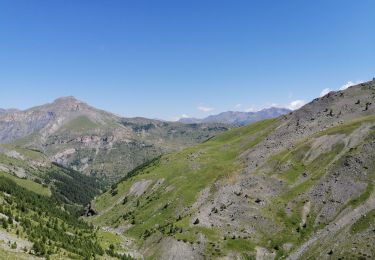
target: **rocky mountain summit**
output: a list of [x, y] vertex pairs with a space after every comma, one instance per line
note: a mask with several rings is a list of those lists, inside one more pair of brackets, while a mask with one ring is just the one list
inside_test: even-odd
[[300, 109], [274, 119], [269, 119], [227, 131], [201, 144], [162, 157], [135, 170], [129, 178], [125, 178], [107, 192], [97, 198], [91, 205], [99, 214], [87, 219], [94, 224], [111, 227], [127, 241], [128, 250], [135, 250], [148, 259], [301, 259], [374, 259], [375, 226], [375, 79], [341, 91], [333, 92], [314, 100]]
[[241, 126], [266, 119], [273, 118], [289, 113], [291, 110], [285, 108], [281, 108], [272, 107], [268, 108], [255, 112], [247, 112], [229, 111], [225, 112], [215, 115], [211, 115], [207, 117], [202, 119], [192, 118], [183, 118], [179, 120], [179, 122], [186, 123], [221, 123], [225, 124]]
[[107, 178], [111, 181], [120, 178], [135, 167], [164, 153], [181, 149], [189, 145], [201, 142], [220, 132], [227, 130], [227, 126], [216, 124], [193, 124], [187, 125], [180, 123], [171, 123], [141, 118], [124, 118], [92, 107], [87, 104], [72, 97], [62, 97], [51, 103], [22, 111], [18, 110], [8, 111], [0, 114], [0, 144], [12, 144], [20, 147], [38, 151], [46, 155], [52, 161], [69, 167], [88, 175]]

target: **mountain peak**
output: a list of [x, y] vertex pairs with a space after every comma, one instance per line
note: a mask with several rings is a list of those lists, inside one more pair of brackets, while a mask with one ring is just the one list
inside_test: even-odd
[[55, 100], [50, 104], [49, 103], [49, 108], [56, 109], [64, 111], [78, 111], [82, 109], [83, 108], [88, 108], [88, 105], [84, 102], [77, 99], [73, 96], [64, 96], [66, 97], [62, 97], [58, 98]]
[[52, 103], [83, 103], [77, 99], [73, 96], [63, 96], [65, 97], [60, 97], [53, 101], [55, 102]]

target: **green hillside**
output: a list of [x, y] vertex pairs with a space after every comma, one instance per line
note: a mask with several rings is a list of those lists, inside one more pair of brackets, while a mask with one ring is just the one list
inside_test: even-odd
[[[107, 136], [103, 117], [78, 117], [50, 139], [52, 146], [64, 152], [51, 158], [46, 151], [13, 144], [0, 145], [0, 220], [3, 227], [0, 231], [4, 241], [0, 256], [20, 258], [27, 256], [70, 259], [255, 259], [371, 259], [375, 254], [373, 246], [375, 242], [375, 105], [375, 81], [369, 81], [342, 91], [332, 92], [311, 102], [300, 109], [275, 119], [269, 119], [214, 135], [225, 130], [218, 125], [182, 125], [143, 119], [121, 120], [117, 122], [140, 138], [141, 143], [122, 138], [124, 133], [115, 131], [113, 136]], [[76, 171], [78, 166], [100, 168], [104, 171], [121, 172], [127, 162], [138, 160], [114, 185], [109, 179]], [[147, 142], [158, 143], [160, 138], [173, 147], [145, 157], [139, 155], [154, 147]], [[72, 160], [71, 168], [58, 163], [60, 155]], [[101, 137], [95, 135], [96, 127], [91, 123], [100, 124]], [[123, 147], [138, 146], [144, 148], [131, 151]], [[125, 146], [116, 144], [113, 138], [120, 138]], [[72, 148], [71, 139], [81, 148]], [[100, 153], [97, 144], [103, 145]], [[190, 147], [185, 145], [200, 142]]]
[[9, 174], [8, 173], [0, 172], [0, 177], [3, 177], [8, 178], [12, 180], [18, 185], [28, 190], [40, 195], [49, 197], [51, 196], [51, 192], [49, 188], [33, 181], [28, 179], [22, 179]]
[[[113, 225], [118, 222], [122, 222], [121, 218], [124, 213], [124, 209], [133, 215], [142, 223], [143, 228], [133, 230], [135, 235], [141, 235], [142, 232], [163, 220], [173, 222], [177, 216], [172, 212], [176, 209], [191, 205], [195, 200], [199, 192], [208, 185], [210, 185], [218, 179], [225, 179], [236, 174], [237, 170], [241, 166], [237, 158], [240, 154], [255, 145], [260, 141], [272, 130], [275, 125], [275, 120], [268, 120], [233, 130], [212, 139], [202, 144], [186, 149], [179, 153], [166, 155], [139, 169], [133, 176], [117, 185], [113, 185], [111, 190], [99, 197], [95, 202], [95, 208], [100, 211], [109, 206], [114, 206], [108, 219], [99, 217], [95, 221], [96, 223], [109, 224]], [[148, 198], [144, 197], [131, 196], [127, 197], [129, 203], [117, 203], [130, 188], [133, 184], [143, 180], [151, 181], [147, 188], [151, 188], [157, 181], [163, 180], [159, 188], [152, 194]], [[155, 214], [160, 206], [169, 205], [164, 209], [162, 214]], [[135, 208], [133, 204], [134, 200], [139, 205]], [[164, 192], [169, 186], [170, 192]], [[137, 215], [137, 212], [144, 214], [145, 215]]]
[[2, 230], [7, 232], [10, 241], [13, 234], [23, 242], [21, 245], [17, 245], [16, 239], [11, 245], [11, 249], [16, 249], [20, 246], [24, 252], [28, 252], [37, 256], [60, 254], [69, 257], [80, 256], [85, 257], [89, 257], [95, 254], [99, 255], [105, 253], [98, 245], [92, 228], [83, 222], [78, 220], [73, 216], [63, 210], [56, 201], [50, 198], [34, 193], [19, 186], [13, 181], [5, 177], [0, 177], [1, 205], [0, 211], [3, 215], [1, 219], [2, 225]]
[[[365, 213], [375, 207], [369, 200], [375, 195], [373, 189], [375, 178], [375, 148], [373, 142], [375, 135], [375, 117], [370, 115], [357, 118], [340, 125], [320, 131], [301, 140], [291, 148], [268, 154], [267, 159], [250, 177], [264, 187], [258, 188], [254, 183], [253, 193], [234, 189], [228, 197], [228, 203], [217, 206], [215, 199], [221, 196], [220, 191], [239, 182], [246, 168], [243, 157], [261, 142], [269, 139], [274, 130], [283, 126], [283, 119], [268, 120], [231, 130], [208, 141], [177, 153], [165, 155], [138, 169], [95, 200], [93, 206], [100, 214], [87, 220], [95, 225], [111, 227], [133, 242], [133, 247], [142, 252], [146, 258], [162, 258], [163, 241], [170, 238], [191, 248], [198, 248], [203, 256], [215, 258], [230, 255], [236, 255], [240, 257], [255, 257], [260, 255], [274, 257], [287, 257], [315, 236], [319, 237], [320, 230], [331, 225], [337, 219], [346, 218], [345, 214], [367, 202], [371, 205], [360, 214], [364, 215], [356, 223], [357, 216], [336, 231], [321, 238], [329, 240], [340, 234], [347, 239], [341, 239], [339, 243], [346, 244], [355, 236], [347, 237], [347, 232], [369, 236], [367, 230], [375, 228], [373, 212]], [[350, 255], [357, 257], [374, 254], [372, 247], [368, 247], [370, 242], [357, 243], [357, 251]], [[345, 249], [331, 242], [327, 252], [333, 251], [335, 256], [340, 257], [348, 253]], [[356, 174], [347, 170], [353, 157], [361, 161], [361, 171]], [[321, 247], [311, 247], [302, 254], [315, 258], [322, 255]], [[237, 211], [244, 211], [244, 219], [227, 210], [233, 203], [237, 204]], [[201, 218], [206, 212], [210, 222]], [[336, 193], [344, 194], [339, 200]]]

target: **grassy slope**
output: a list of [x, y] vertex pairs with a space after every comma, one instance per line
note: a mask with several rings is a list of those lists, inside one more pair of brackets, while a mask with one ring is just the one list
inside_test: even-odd
[[9, 174], [8, 173], [0, 172], [0, 177], [4, 177], [8, 178], [12, 180], [20, 186], [28, 190], [43, 196], [51, 196], [51, 192], [49, 188], [35, 182], [31, 180], [26, 179], [22, 179]]
[[[31, 245], [39, 242], [44, 248], [37, 252], [29, 246], [26, 246], [26, 251], [32, 253], [40, 255], [53, 255], [56, 257], [65, 256], [69, 258], [89, 256], [94, 254], [103, 253], [97, 246], [96, 238], [94, 234], [94, 230], [84, 223], [67, 213], [58, 202], [48, 197], [42, 196], [21, 187], [8, 178], [0, 177], [0, 189], [1, 193], [0, 200], [0, 212], [14, 220], [10, 222], [2, 217], [1, 220], [2, 225], [0, 232], [12, 234], [13, 236], [17, 235], [20, 239], [32, 241]], [[4, 226], [4, 221], [8, 222], [7, 226]], [[23, 245], [20, 249], [24, 250]], [[48, 239], [49, 243], [45, 243]]]
[[43, 259], [41, 258], [35, 257], [30, 255], [26, 253], [18, 252], [14, 252], [6, 250], [2, 248], [0, 248], [0, 259], [13, 260], [24, 260], [39, 259]]
[[[176, 239], [189, 240], [195, 240], [196, 231], [202, 232], [213, 240], [218, 240], [218, 234], [213, 230], [200, 227], [190, 227], [188, 222], [189, 216], [184, 213], [184, 209], [191, 206], [197, 198], [199, 192], [208, 187], [218, 180], [226, 181], [236, 174], [242, 166], [238, 160], [240, 154], [254, 146], [265, 138], [277, 125], [277, 120], [268, 120], [229, 131], [204, 143], [184, 150], [178, 153], [166, 155], [139, 171], [136, 176], [132, 177], [128, 180], [120, 183], [111, 190], [97, 198], [93, 204], [96, 209], [103, 212], [109, 209], [108, 213], [92, 219], [94, 223], [100, 225], [118, 226], [130, 223], [134, 220], [135, 224], [125, 234], [138, 240], [150, 233], [166, 233], [181, 229], [185, 232], [176, 234]], [[123, 199], [133, 184], [142, 180], [150, 180], [154, 181], [149, 187], [149, 191], [156, 181], [161, 179], [165, 181], [157, 191], [141, 197], [130, 196], [125, 204], [121, 203]]]
[[[95, 224], [115, 227], [133, 223], [125, 235], [133, 238], [141, 244], [144, 238], [153, 234], [172, 235], [178, 239], [192, 242], [196, 241], [196, 233], [201, 232], [211, 241], [218, 242], [221, 238], [215, 228], [210, 229], [188, 225], [191, 215], [184, 215], [183, 209], [190, 207], [196, 200], [199, 192], [207, 187], [214, 189], [212, 185], [216, 180], [231, 181], [242, 166], [238, 160], [239, 155], [252, 147], [265, 138], [277, 125], [277, 120], [268, 120], [229, 131], [214, 138], [207, 142], [184, 150], [178, 153], [166, 155], [159, 160], [139, 170], [135, 176], [116, 185], [112, 189], [95, 200], [94, 205], [103, 214], [92, 219]], [[348, 153], [344, 144], [340, 142], [311, 162], [304, 162], [303, 158], [311, 148], [311, 143], [316, 138], [324, 135], [341, 134], [349, 135], [361, 125], [375, 122], [375, 116], [370, 116], [357, 119], [340, 126], [323, 131], [303, 141], [292, 150], [286, 151], [273, 155], [268, 163], [268, 172], [258, 171], [258, 174], [271, 175], [283, 181], [286, 191], [273, 199], [263, 210], [263, 215], [271, 220], [280, 227], [280, 232], [270, 234], [258, 229], [264, 239], [255, 243], [271, 250], [277, 249], [278, 256], [288, 254], [281, 249], [283, 244], [291, 242], [296, 246], [306, 239], [315, 231], [322, 227], [313, 225], [316, 215], [313, 211], [307, 217], [307, 227], [297, 231], [301, 221], [301, 211], [308, 192], [327, 172], [340, 158]], [[223, 242], [223, 250], [246, 251], [254, 251], [254, 241], [236, 239]], [[126, 202], [122, 203], [131, 186], [142, 180], [153, 180], [151, 184], [143, 197], [128, 196]], [[369, 176], [368, 187], [361, 195], [351, 201], [342, 209], [361, 204], [369, 195], [373, 179]], [[155, 182], [164, 178], [163, 186], [155, 192], [150, 192]], [[286, 215], [284, 206], [289, 203], [291, 207], [291, 215]], [[291, 162], [291, 167], [281, 171], [279, 166]], [[303, 172], [310, 172], [307, 178], [299, 180]], [[367, 218], [361, 222], [368, 223]]]
[[84, 116], [80, 116], [72, 120], [65, 125], [64, 126], [65, 129], [68, 129], [76, 131], [80, 131], [91, 130], [99, 127], [101, 126], [91, 121], [88, 117]]
[[[95, 178], [87, 176], [73, 170], [49, 162], [43, 153], [36, 151], [22, 148], [12, 145], [0, 145], [9, 151], [15, 151], [19, 154], [15, 158], [0, 152], [0, 165], [4, 168], [10, 169], [8, 173], [0, 170], [0, 176], [4, 176], [14, 181], [19, 185], [29, 190], [42, 195], [52, 196], [62, 202], [71, 205], [78, 210], [81, 205], [86, 206], [101, 190], [105, 186], [105, 182], [100, 182]], [[18, 178], [16, 172], [19, 171], [23, 173], [22, 178]]]
[[[36, 148], [42, 150], [48, 156], [52, 156], [73, 148], [77, 151], [64, 159], [64, 164], [72, 168], [82, 171], [88, 175], [96, 176], [112, 183], [116, 182], [127, 173], [139, 165], [166, 152], [179, 150], [183, 147], [187, 147], [202, 142], [217, 133], [225, 131], [229, 128], [222, 124], [214, 124], [205, 126], [195, 125], [188, 125], [177, 123], [170, 123], [144, 119], [120, 119], [109, 115], [104, 112], [95, 110], [92, 114], [73, 114], [71, 120], [64, 124], [44, 141], [40, 133], [35, 133], [13, 141], [12, 144], [19, 146]], [[93, 136], [95, 140], [86, 140], [92, 145], [84, 144], [78, 140], [82, 137], [88, 137]], [[113, 136], [116, 141], [111, 141]], [[44, 146], [44, 142], [49, 145]], [[104, 140], [109, 140], [108, 143]]]
[[[15, 198], [12, 204], [11, 214], [30, 221], [35, 225], [34, 229], [40, 231], [39, 224], [44, 225], [49, 222], [57, 220], [61, 223], [65, 221], [67, 232], [73, 233], [78, 232], [78, 236], [85, 235], [88, 237], [93, 237], [94, 231], [87, 227], [81, 227], [76, 216], [69, 217], [70, 221], [67, 222], [63, 219], [67, 216], [66, 208], [71, 208], [72, 204], [65, 205], [66, 210], [62, 210], [62, 204], [58, 210], [60, 213], [56, 215], [55, 211], [50, 212], [46, 209], [51, 209], [66, 199], [60, 200], [60, 196], [66, 192], [71, 192], [66, 197], [70, 199], [74, 199], [74, 192], [71, 190], [66, 190], [61, 185], [69, 186], [71, 188], [76, 188], [81, 195], [75, 202], [77, 203], [88, 196], [87, 201], [91, 198], [95, 186], [90, 183], [91, 179], [78, 173], [71, 172], [70, 170], [62, 168], [52, 164], [47, 167], [34, 168], [26, 161], [13, 158], [3, 155], [0, 159], [0, 163], [24, 168], [28, 171], [32, 171], [33, 175], [42, 175], [47, 174], [46, 180], [50, 179], [50, 185], [42, 185], [30, 179], [22, 179], [5, 172], [0, 172], [0, 182], [8, 179], [10, 184], [20, 187], [21, 190], [24, 189], [22, 198], [35, 198], [24, 202], [27, 211], [19, 210], [17, 198], [21, 194], [10, 192], [12, 198]], [[10, 249], [6, 241], [0, 242], [0, 259], [34, 259], [34, 256], [24, 252], [24, 248], [18, 245], [17, 249]], [[21, 239], [34, 241], [31, 234], [25, 231], [24, 225], [10, 225], [7, 229], [1, 228], [2, 219], [0, 216], [0, 233], [7, 237], [7, 233], [11, 236], [17, 236]], [[119, 238], [111, 233], [99, 231], [97, 239], [103, 249], [108, 249], [110, 244], [120, 243]], [[51, 251], [53, 251], [51, 259], [70, 259], [75, 258], [80, 259], [83, 257], [64, 249], [61, 245]], [[0, 187], [0, 213], [9, 215], [8, 205]], [[38, 152], [30, 151], [18, 147], [17, 151], [24, 156], [29, 155], [34, 155], [32, 159], [41, 159], [36, 156]], [[46, 236], [52, 241], [60, 243], [53, 232]], [[106, 255], [98, 257], [105, 259], [117, 259]], [[39, 201], [36, 205], [41, 202], [42, 208], [35, 207], [35, 201]], [[35, 219], [37, 214], [44, 214], [41, 218]], [[32, 248], [27, 245], [27, 253]], [[59, 215], [63, 217], [59, 220]], [[16, 149], [9, 146], [8, 148]], [[52, 195], [51, 188], [54, 193]]]
[[[283, 228], [280, 231], [269, 234], [264, 233], [264, 246], [270, 249], [278, 248], [278, 256], [288, 255], [281, 249], [283, 244], [288, 243], [292, 243], [297, 246], [310, 237], [311, 234], [321, 228], [324, 224], [318, 225], [314, 224], [317, 212], [311, 211], [307, 218], [307, 224], [305, 228], [300, 228], [301, 216], [301, 210], [307, 198], [307, 194], [312, 186], [317, 184], [320, 179], [326, 174], [335, 163], [345, 156], [353, 152], [349, 150], [344, 150], [345, 146], [342, 142], [334, 145], [330, 151], [320, 154], [316, 159], [311, 162], [307, 163], [303, 161], [305, 155], [311, 149], [310, 145], [314, 138], [326, 135], [342, 134], [349, 135], [364, 124], [375, 122], [375, 116], [369, 116], [354, 120], [343, 125], [325, 130], [301, 142], [294, 150], [288, 151], [284, 151], [271, 157], [268, 164], [274, 166], [267, 172], [284, 181], [290, 186], [285, 192], [274, 198], [270, 204], [263, 210], [263, 214]], [[368, 175], [367, 186], [364, 192], [344, 205], [340, 212], [347, 208], [352, 208], [361, 204], [369, 197], [373, 187], [374, 175]], [[310, 173], [304, 181], [298, 183], [298, 179], [304, 171]], [[279, 166], [287, 163], [292, 165], [286, 170], [280, 171]], [[286, 214], [285, 209], [286, 205], [290, 205], [291, 211], [289, 215]]]

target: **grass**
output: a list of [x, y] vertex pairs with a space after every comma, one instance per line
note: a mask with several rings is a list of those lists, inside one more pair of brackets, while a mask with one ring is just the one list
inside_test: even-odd
[[[309, 145], [312, 140], [311, 138], [302, 142], [294, 149], [290, 151], [285, 150], [271, 157], [269, 165], [271, 168], [270, 173], [284, 181], [288, 186], [285, 192], [271, 201], [268, 206], [264, 209], [263, 214], [277, 223], [282, 228], [280, 232], [275, 232], [271, 235], [264, 233], [263, 245], [271, 249], [278, 246], [277, 257], [282, 257], [288, 254], [280, 250], [282, 243], [291, 242], [296, 246], [308, 238], [313, 232], [322, 227], [315, 224], [316, 212], [311, 211], [307, 218], [306, 228], [300, 228], [301, 216], [301, 210], [307, 197], [306, 195], [312, 186], [316, 184], [329, 169], [338, 159], [337, 155], [341, 155], [345, 147], [344, 143], [338, 143], [332, 147], [331, 151], [322, 154], [311, 162], [303, 162], [303, 159], [309, 150]], [[374, 122], [375, 116], [371, 116], [357, 119], [344, 125], [328, 129], [314, 136], [313, 138], [331, 134], [350, 134], [364, 123], [370, 122]], [[365, 191], [359, 196], [348, 202], [343, 208], [350, 206], [355, 207], [359, 205], [369, 198], [373, 189], [373, 184], [369, 181]], [[373, 221], [373, 215], [371, 215], [365, 218], [354, 227], [358, 230]], [[304, 172], [308, 173], [303, 182], [297, 182], [298, 178]], [[290, 167], [283, 171], [280, 170], [282, 165], [287, 165], [288, 162]], [[290, 208], [290, 214], [287, 216], [285, 209], [287, 204]]]
[[19, 146], [10, 144], [1, 144], [1, 146], [9, 150], [13, 150], [24, 156], [29, 159], [36, 161], [40, 161], [45, 160], [47, 159], [45, 155], [41, 152], [36, 150], [26, 149], [28, 148], [23, 148]]
[[[289, 184], [293, 184], [298, 178], [305, 170], [306, 168], [303, 162], [302, 162], [305, 155], [309, 150], [310, 146], [302, 142], [296, 149], [289, 151], [285, 150], [271, 157], [268, 164], [273, 167], [272, 173], [278, 174], [280, 178], [284, 180]], [[279, 168], [288, 163], [290, 163], [290, 167], [286, 171], [282, 172]]]
[[[300, 228], [301, 216], [301, 210], [304, 204], [305, 199], [304, 194], [315, 184], [319, 181], [331, 164], [335, 161], [336, 157], [345, 147], [344, 143], [339, 143], [333, 146], [332, 150], [320, 155], [315, 159], [308, 163], [303, 161], [303, 159], [310, 148], [308, 141], [304, 141], [294, 149], [290, 151], [284, 151], [271, 157], [270, 164], [274, 167], [270, 171], [270, 173], [285, 181], [287, 185], [286, 191], [273, 199], [263, 210], [263, 215], [270, 219], [280, 227], [281, 231], [271, 233], [263, 232], [263, 240], [262, 244], [269, 249], [273, 249], [277, 248], [277, 257], [284, 257], [287, 253], [282, 250], [283, 243], [291, 242], [294, 244], [298, 244], [305, 240], [314, 230], [314, 223], [315, 215], [311, 211], [306, 221], [306, 227]], [[305, 172], [308, 172], [306, 179], [301, 182], [297, 182], [300, 175]], [[292, 166], [282, 172], [280, 166], [288, 163]], [[291, 208], [290, 215], [286, 214], [285, 208], [288, 203]]]
[[344, 207], [351, 206], [354, 208], [358, 206], [367, 200], [370, 196], [373, 191], [373, 184], [370, 182], [369, 181], [365, 190], [361, 195], [356, 198], [355, 198], [348, 202], [348, 204]]
[[307, 190], [320, 179], [320, 178], [326, 171], [328, 167], [334, 160], [339, 153], [343, 150], [345, 146], [342, 142], [333, 146], [332, 150], [326, 153], [320, 155], [313, 161], [309, 164], [306, 165], [303, 169], [311, 174], [311, 177], [299, 184], [290, 189], [287, 193], [282, 196], [283, 200], [289, 201], [296, 197], [301, 193]]
[[363, 216], [355, 223], [351, 226], [351, 232], [353, 233], [357, 233], [361, 232], [365, 230], [375, 223], [375, 209], [373, 209], [367, 214]]
[[12, 180], [17, 184], [22, 187], [28, 190], [43, 196], [51, 196], [51, 192], [49, 188], [35, 182], [31, 180], [27, 179], [22, 179], [9, 174], [8, 173], [0, 172], [0, 176], [8, 178]]
[[110, 245], [114, 245], [117, 250], [121, 249], [121, 243], [123, 242], [121, 236], [108, 232], [104, 232], [103, 230], [99, 230], [97, 234], [98, 241], [99, 241], [102, 248], [107, 249], [108, 249]]
[[80, 116], [76, 118], [67, 123], [64, 127], [66, 129], [80, 131], [89, 130], [97, 128], [99, 125], [93, 122], [88, 118], [85, 116]]
[[[243, 166], [238, 159], [242, 153], [249, 150], [267, 137], [278, 124], [277, 119], [263, 121], [226, 132], [204, 143], [185, 149], [180, 152], [162, 156], [157, 164], [151, 164], [141, 168], [131, 177], [116, 186], [117, 194], [113, 195], [109, 191], [102, 195], [95, 200], [94, 207], [105, 214], [93, 218], [94, 224], [114, 226], [128, 224], [130, 220], [122, 217], [130, 211], [135, 224], [124, 235], [134, 238], [141, 246], [144, 240], [142, 236], [145, 231], [174, 237], [179, 240], [189, 243], [196, 243], [198, 233], [204, 234], [207, 240], [205, 252], [209, 255], [220, 256], [229, 251], [235, 251], [245, 255], [250, 252], [254, 252], [254, 241], [243, 239], [230, 239], [219, 242], [222, 238], [221, 230], [213, 228], [202, 229], [191, 224], [195, 211], [190, 208], [197, 199], [198, 193], [205, 188], [212, 188], [214, 183], [225, 184], [235, 179]], [[270, 233], [268, 227], [257, 227], [257, 244], [277, 253], [277, 258], [285, 257], [288, 253], [283, 250], [282, 245], [289, 242], [296, 246], [303, 242], [319, 227], [314, 224], [317, 215], [313, 207], [307, 217], [305, 227], [300, 227], [301, 219], [301, 210], [308, 196], [308, 191], [316, 185], [343, 153], [346, 145], [342, 142], [333, 145], [331, 150], [321, 154], [316, 158], [310, 161], [304, 160], [314, 139], [324, 135], [339, 134], [350, 134], [363, 124], [375, 121], [375, 116], [368, 116], [321, 132], [303, 141], [291, 150], [286, 150], [272, 156], [267, 165], [255, 174], [263, 174], [282, 180], [284, 192], [270, 201], [261, 211], [262, 216], [270, 220], [278, 228]], [[141, 180], [153, 180], [145, 194], [139, 197], [130, 196], [125, 204], [119, 203], [133, 185]], [[369, 185], [364, 193], [349, 203], [355, 206], [367, 199], [373, 185]], [[164, 179], [162, 186], [156, 192], [150, 192], [156, 180]], [[168, 231], [170, 226], [176, 226], [182, 231], [175, 233], [165, 232], [164, 226]], [[291, 213], [287, 214], [285, 210], [287, 204], [291, 209]], [[303, 178], [299, 178], [304, 172], [308, 173]]]
[[13, 260], [24, 260], [37, 259], [41, 259], [39, 258], [32, 258], [29, 254], [18, 252], [19, 253], [8, 251], [0, 247], [0, 259]]
[[242, 253], [251, 252], [255, 250], [255, 245], [249, 240], [244, 239], [240, 238], [235, 239], [227, 238], [223, 244], [224, 244], [224, 249], [230, 251], [234, 251]]
[[364, 123], [371, 123], [375, 122], [375, 116], [373, 115], [369, 115], [371, 116], [360, 117], [362, 118], [355, 119], [351, 121], [341, 125], [333, 127], [319, 133], [319, 136], [325, 135], [342, 134], [348, 135], [350, 134]]
[[[176, 234], [176, 238], [192, 242], [196, 242], [196, 233], [202, 233], [213, 240], [219, 239], [217, 232], [213, 230], [194, 227], [189, 226], [190, 215], [182, 215], [182, 220], [177, 221], [178, 214], [182, 209], [190, 206], [196, 201], [198, 193], [205, 188], [211, 186], [215, 181], [225, 180], [229, 177], [236, 174], [242, 166], [237, 159], [240, 154], [259, 143], [274, 129], [276, 120], [272, 119], [253, 124], [226, 132], [204, 143], [185, 149], [178, 153], [162, 156], [157, 164], [152, 164], [148, 167], [141, 168], [139, 172], [128, 180], [120, 183], [116, 186], [117, 194], [113, 196], [108, 192], [99, 197], [95, 200], [94, 207], [102, 211], [107, 209], [123, 198], [134, 183], [143, 180], [155, 180], [164, 179], [163, 185], [155, 192], [139, 197], [130, 197], [128, 202], [124, 206], [122, 202], [101, 216], [94, 218], [93, 223], [103, 225], [120, 225], [129, 222], [121, 217], [128, 212], [132, 212], [136, 223], [125, 233], [141, 242], [143, 233], [147, 230], [154, 232], [162, 226], [175, 225], [183, 229], [182, 233]], [[139, 201], [139, 206], [134, 202]], [[166, 187], [170, 188], [167, 193]]]

